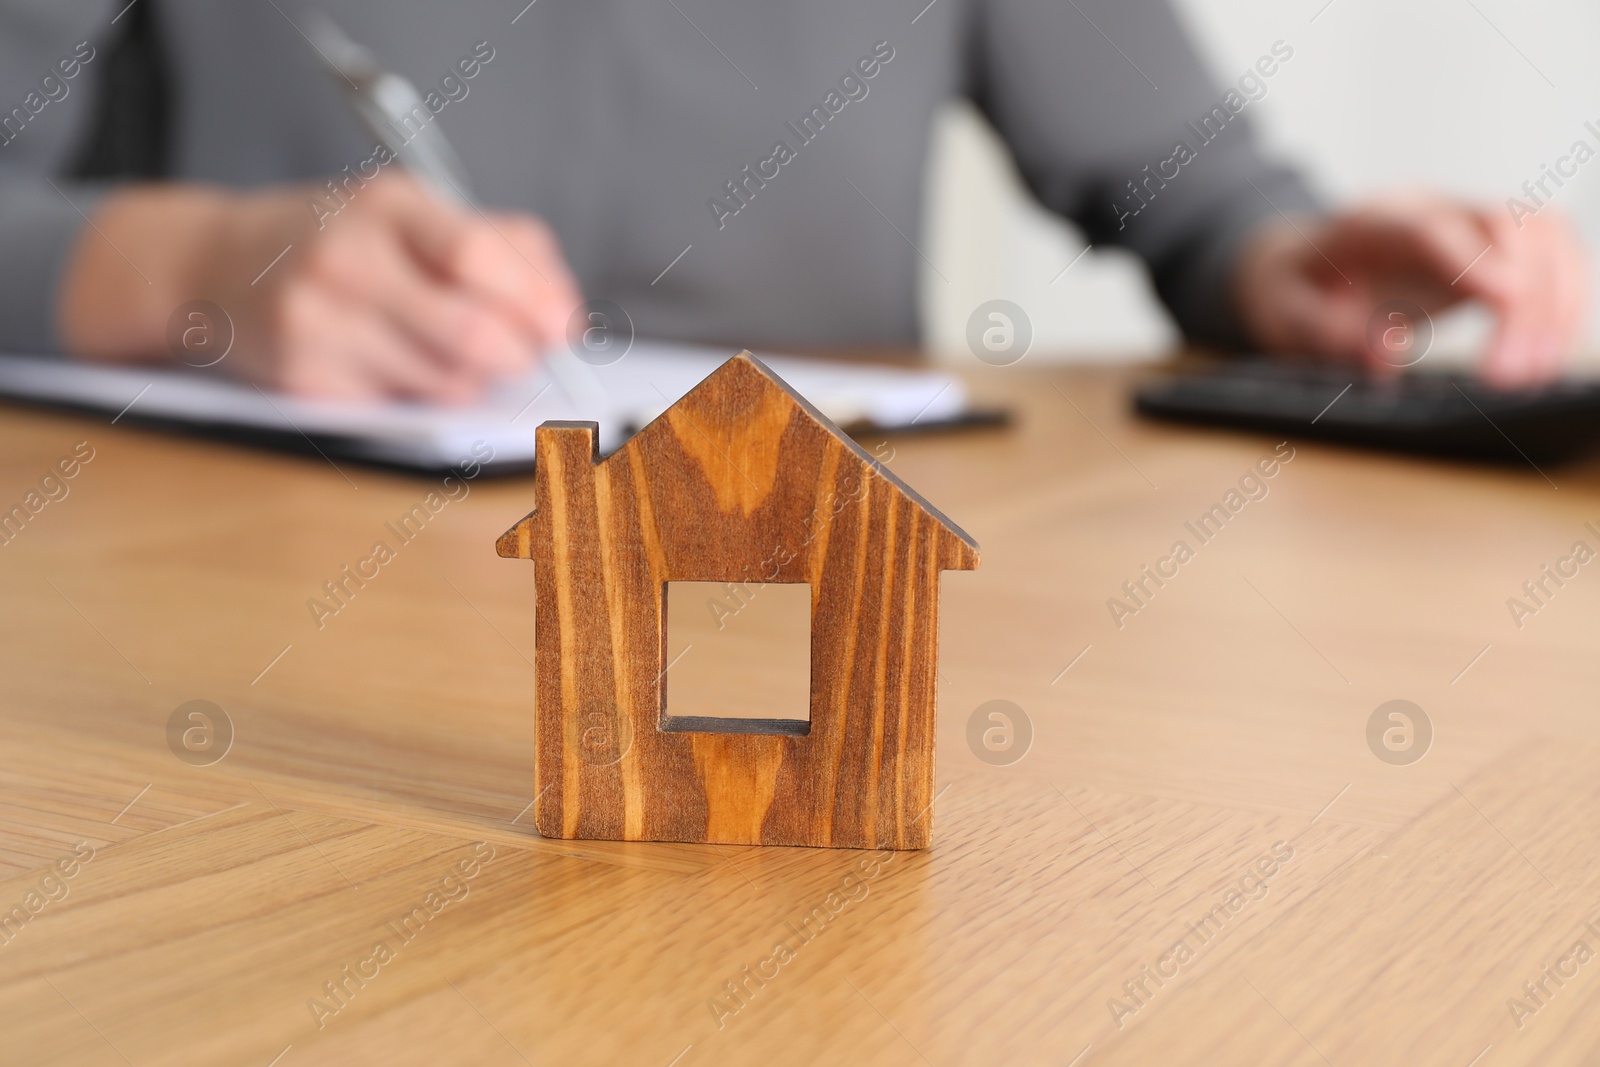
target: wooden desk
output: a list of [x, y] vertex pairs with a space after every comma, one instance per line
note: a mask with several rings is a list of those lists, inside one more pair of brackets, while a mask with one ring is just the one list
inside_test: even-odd
[[[1587, 565], [1518, 629], [1505, 602], [1600, 522], [1596, 469], [1490, 470], [1378, 457], [1296, 442], [1294, 458], [1119, 629], [1105, 603], [1164, 555], [1277, 441], [1132, 422], [1125, 411], [1126, 373], [1024, 366], [984, 372], [974, 385], [1020, 406], [1013, 432], [896, 439], [892, 467], [982, 542], [983, 569], [945, 576], [936, 846], [884, 859], [860, 877], [862, 853], [543, 841], [531, 831], [532, 567], [495, 557], [492, 539], [528, 509], [528, 482], [473, 483], [319, 629], [305, 604], [434, 486], [421, 479], [247, 451], [11, 408], [0, 411], [0, 506], [8, 507], [82, 439], [96, 456], [1, 552], [0, 909], [19, 907], [73, 848], [94, 851], [0, 947], [0, 1062], [22, 1064], [671, 1064], [1444, 1065], [1593, 1063], [1600, 1052], [1600, 957], [1600, 920], [1600, 563]], [[225, 708], [237, 734], [225, 759], [204, 768], [179, 761], [165, 736], [174, 709], [198, 698]], [[1417, 702], [1433, 723], [1431, 751], [1410, 766], [1380, 761], [1365, 738], [1373, 709], [1397, 697]], [[1036, 736], [1020, 762], [990, 766], [967, 747], [968, 716], [991, 698], [1024, 708]]]

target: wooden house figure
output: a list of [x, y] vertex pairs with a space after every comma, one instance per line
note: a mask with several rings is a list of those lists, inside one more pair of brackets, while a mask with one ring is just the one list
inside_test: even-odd
[[[977, 568], [979, 546], [746, 351], [729, 360], [609, 457], [599, 458], [595, 423], [547, 422], [536, 430], [535, 510], [498, 538], [498, 553], [535, 561], [536, 827], [547, 837], [905, 849], [924, 848], [931, 839], [936, 717], [937, 610], [942, 570]], [[810, 722], [667, 717], [666, 594], [668, 582], [808, 583], [811, 596]]]

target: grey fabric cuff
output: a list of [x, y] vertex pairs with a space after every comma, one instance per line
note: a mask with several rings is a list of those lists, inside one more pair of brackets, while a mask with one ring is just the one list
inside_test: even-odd
[[1258, 345], [1244, 330], [1233, 295], [1233, 280], [1239, 253], [1261, 225], [1286, 215], [1293, 217], [1325, 213], [1325, 205], [1293, 170], [1272, 166], [1249, 175], [1256, 188], [1230, 198], [1207, 221], [1207, 225], [1168, 255], [1152, 273], [1157, 291], [1189, 342], [1234, 353], [1253, 351]]
[[81, 231], [86, 227], [85, 217], [93, 215], [106, 191], [104, 185], [57, 182], [61, 191], [34, 177], [0, 180], [0, 246], [6, 253], [0, 261], [0, 352], [24, 354], [60, 354], [62, 347], [57, 327], [60, 288], [69, 255]]

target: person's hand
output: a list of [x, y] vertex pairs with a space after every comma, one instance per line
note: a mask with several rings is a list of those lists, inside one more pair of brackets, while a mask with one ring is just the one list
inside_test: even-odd
[[1589, 258], [1569, 224], [1549, 207], [1517, 224], [1503, 208], [1472, 206], [1439, 197], [1417, 195], [1376, 200], [1324, 219], [1274, 220], [1248, 241], [1235, 270], [1235, 301], [1247, 332], [1264, 350], [1351, 360], [1381, 372], [1417, 358], [1404, 350], [1406, 318], [1373, 317], [1390, 300], [1409, 301], [1433, 316], [1466, 299], [1484, 303], [1498, 316], [1482, 369], [1489, 380], [1504, 387], [1541, 382], [1557, 376], [1587, 320], [1590, 279]]
[[481, 215], [445, 202], [404, 174], [385, 174], [346, 194], [347, 203], [334, 215], [327, 190], [314, 185], [246, 194], [185, 185], [134, 186], [109, 195], [77, 241], [63, 277], [59, 330], [69, 354], [97, 360], [177, 360], [168, 323], [181, 304], [209, 300], [231, 319], [235, 340], [218, 368], [260, 385], [311, 398], [354, 400], [398, 398], [458, 403], [475, 398], [489, 383], [526, 373], [543, 352], [565, 342], [569, 317], [582, 299], [552, 234], [539, 220], [525, 215]]

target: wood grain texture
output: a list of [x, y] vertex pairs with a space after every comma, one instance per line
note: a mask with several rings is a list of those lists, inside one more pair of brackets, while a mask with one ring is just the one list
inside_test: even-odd
[[[744, 352], [729, 361], [611, 456], [599, 459], [593, 424], [546, 423], [539, 428], [534, 512], [500, 537], [499, 553], [535, 562], [537, 709], [536, 825], [546, 837], [909, 849], [926, 847], [932, 826], [940, 573], [978, 566], [978, 546], [752, 357]], [[756, 597], [765, 583], [805, 583], [812, 589], [810, 723], [667, 717], [666, 585], [687, 581], [733, 583]]]
[[[1600, 960], [1556, 986], [1542, 975], [1569, 953], [1600, 902], [1600, 572], [1587, 565], [1518, 629], [1505, 601], [1600, 521], [1600, 465], [1521, 471], [1386, 457], [1293, 441], [1298, 456], [1120, 630], [1104, 604], [1279, 440], [1142, 423], [1127, 414], [1128, 370], [1031, 366], [972, 369], [970, 387], [1019, 411], [1012, 431], [867, 440], [867, 452], [959, 517], [985, 548], [981, 571], [946, 574], [942, 596], [936, 840], [925, 850], [875, 852], [545, 838], [533, 830], [535, 566], [499, 559], [485, 547], [533, 498], [534, 479], [476, 480], [320, 629], [305, 602], [439, 483], [0, 406], [0, 509], [87, 438], [97, 455], [0, 554], [0, 915], [23, 903], [67, 852], [87, 842], [95, 857], [0, 949], [0, 1065], [26, 1067], [417, 1065], [718, 1067], [738, 1065], [1328, 1067], [1563, 1067], [1596, 1063], [1600, 1043]], [[209, 768], [180, 763], [164, 739], [173, 709], [197, 697], [217, 702], [238, 728], [230, 754]], [[1433, 717], [1433, 749], [1410, 767], [1381, 763], [1363, 737], [1372, 709], [1392, 698], [1413, 699]], [[981, 762], [964, 733], [972, 710], [995, 697], [1015, 701], [1033, 720], [1032, 749], [1009, 767]], [[482, 843], [496, 855], [410, 942], [387, 932]], [[1225, 921], [1211, 916], [1278, 842], [1294, 854]], [[1147, 979], [1193, 923], [1212, 931], [1175, 979]], [[343, 978], [383, 937], [399, 950], [364, 986]], [[1550, 987], [1532, 1016], [1507, 1007], [1535, 979]], [[781, 940], [793, 957], [756, 983]], [[338, 978], [352, 991], [333, 1004], [324, 985]]]

